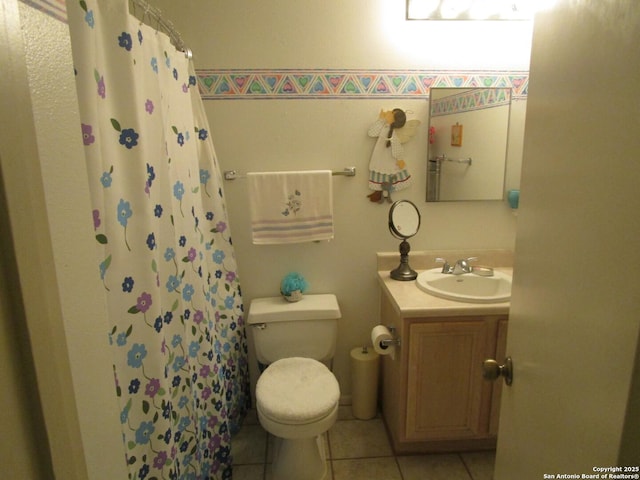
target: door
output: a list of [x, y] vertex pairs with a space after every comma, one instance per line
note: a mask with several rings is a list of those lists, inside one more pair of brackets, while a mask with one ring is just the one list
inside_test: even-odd
[[638, 78], [640, 74], [640, 2], [621, 0], [594, 2], [559, 0], [553, 11], [536, 16], [531, 61], [520, 205], [517, 230], [514, 283], [507, 346], [514, 363], [513, 386], [503, 388], [495, 476], [496, 480], [559, 478], [545, 475], [572, 474], [594, 474], [594, 468], [640, 462], [638, 439], [638, 398], [630, 399], [631, 386], [637, 393], [640, 370], [635, 362], [640, 320], [640, 99]]

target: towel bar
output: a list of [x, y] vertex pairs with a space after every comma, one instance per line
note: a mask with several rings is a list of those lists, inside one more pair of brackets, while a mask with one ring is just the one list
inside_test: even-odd
[[436, 156], [434, 159], [430, 159], [429, 161], [434, 162], [440, 162], [445, 161], [459, 163], [464, 164], [468, 164], [470, 167], [472, 164], [472, 159], [470, 156], [469, 158], [455, 159], [449, 158], [444, 154], [440, 156]]
[[[351, 177], [356, 175], [356, 167], [346, 167], [340, 171], [332, 171], [332, 176], [347, 176]], [[235, 170], [226, 170], [223, 174], [225, 180], [229, 181], [237, 179], [246, 178], [246, 174], [240, 174]]]

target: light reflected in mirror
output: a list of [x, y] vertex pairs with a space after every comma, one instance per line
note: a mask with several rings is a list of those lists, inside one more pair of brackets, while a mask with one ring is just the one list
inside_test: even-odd
[[504, 198], [507, 153], [511, 104], [511, 88], [431, 88], [430, 93], [430, 113], [426, 200], [430, 202], [443, 201], [478, 200], [500, 200]]

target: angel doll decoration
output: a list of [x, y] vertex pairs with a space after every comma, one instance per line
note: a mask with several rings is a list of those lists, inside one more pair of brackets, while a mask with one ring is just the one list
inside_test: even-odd
[[368, 129], [368, 136], [378, 138], [370, 160], [369, 169], [369, 188], [375, 191], [367, 197], [373, 202], [383, 203], [384, 199], [391, 203], [391, 193], [408, 187], [411, 183], [411, 176], [406, 168], [402, 144], [406, 142], [415, 135], [419, 120], [407, 120], [405, 112], [398, 108], [386, 111], [381, 109], [378, 120]]

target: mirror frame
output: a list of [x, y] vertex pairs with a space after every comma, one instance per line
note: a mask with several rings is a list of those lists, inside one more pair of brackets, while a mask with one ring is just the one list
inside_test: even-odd
[[[430, 136], [427, 157], [425, 201], [429, 203], [477, 201], [503, 201], [505, 197], [505, 191], [508, 175], [507, 170], [509, 162], [509, 147], [512, 106], [514, 95], [513, 87], [462, 87], [445, 86], [441, 87], [433, 87], [430, 92], [429, 105], [429, 132], [433, 125], [434, 102], [443, 98], [453, 97], [472, 91], [494, 90], [497, 94], [489, 94], [485, 96], [474, 96], [473, 100], [462, 96], [457, 101], [454, 97], [453, 106], [447, 105], [441, 106], [446, 113], [441, 113], [437, 116], [453, 115], [460, 104], [460, 114], [469, 111], [479, 111], [487, 108], [506, 107], [506, 122], [504, 134], [505, 146], [502, 156], [502, 166], [500, 193], [491, 198], [479, 198], [464, 196], [457, 198], [439, 199], [440, 183], [439, 179], [443, 163], [453, 163], [466, 164], [468, 169], [477, 167], [478, 163], [473, 163], [478, 159], [469, 154], [468, 146], [466, 152], [458, 156], [463, 158], [451, 158], [450, 150], [457, 150], [457, 146], [449, 150], [440, 147], [441, 152], [434, 152], [433, 143]], [[434, 99], [434, 93], [439, 90], [445, 90], [449, 91], [446, 95]], [[466, 110], [466, 105], [471, 105], [472, 109]], [[499, 90], [504, 90], [504, 95], [499, 94]], [[437, 179], [437, 184], [434, 189], [434, 179]], [[440, 134], [446, 136], [447, 131]], [[454, 110], [449, 112], [449, 108]], [[497, 171], [493, 174], [498, 175]]]
[[[421, 223], [421, 216], [418, 208], [414, 203], [408, 200], [401, 200], [394, 202], [390, 208], [388, 216], [388, 223], [389, 229], [393, 236], [396, 238], [405, 240], [414, 236], [418, 233]], [[398, 228], [399, 218], [394, 218], [394, 212], [402, 213], [397, 209], [405, 205], [412, 207], [414, 210], [417, 217], [416, 222], [415, 231], [411, 234], [407, 235], [401, 232], [401, 228]], [[413, 211], [410, 211], [405, 214], [408, 215], [414, 213]]]

